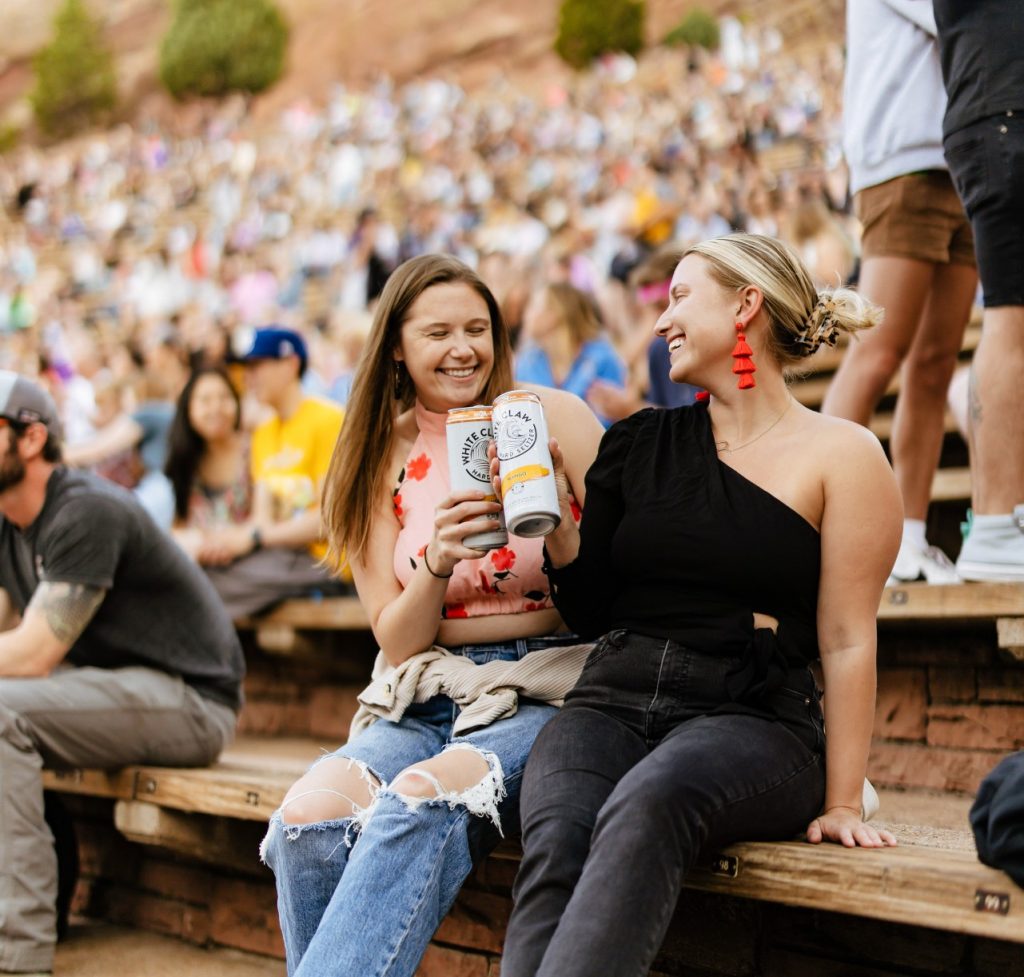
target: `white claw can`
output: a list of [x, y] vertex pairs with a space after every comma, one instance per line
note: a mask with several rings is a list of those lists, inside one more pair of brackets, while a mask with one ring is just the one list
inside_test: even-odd
[[494, 400], [493, 418], [503, 497], [503, 504], [508, 530], [517, 536], [526, 537], [546, 536], [558, 526], [561, 518], [551, 456], [548, 444], [549, 436], [539, 396], [530, 391], [512, 390]]
[[[446, 425], [447, 445], [451, 491], [473, 489], [487, 492], [486, 501], [497, 501], [492, 489], [487, 448], [493, 439], [492, 410], [489, 406], [480, 405], [449, 410]], [[485, 551], [506, 545], [508, 541], [504, 511], [499, 511], [490, 517], [496, 522], [492, 531], [465, 536], [464, 542], [469, 548]]]

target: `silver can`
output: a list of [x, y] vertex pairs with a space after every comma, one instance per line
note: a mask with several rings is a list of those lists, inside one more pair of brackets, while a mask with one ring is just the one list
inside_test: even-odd
[[[489, 406], [474, 406], [449, 410], [446, 425], [446, 432], [451, 491], [476, 489], [487, 492], [486, 501], [498, 501], [492, 490], [487, 449], [493, 439], [492, 410]], [[485, 551], [506, 545], [508, 541], [504, 512], [500, 511], [489, 517], [495, 521], [494, 529], [483, 533], [471, 534], [463, 539], [468, 548]]]
[[493, 417], [502, 488], [504, 509], [508, 530], [520, 537], [537, 537], [547, 535], [559, 525], [561, 518], [551, 456], [548, 445], [549, 436], [539, 396], [530, 391], [512, 390], [498, 397], [494, 402]]

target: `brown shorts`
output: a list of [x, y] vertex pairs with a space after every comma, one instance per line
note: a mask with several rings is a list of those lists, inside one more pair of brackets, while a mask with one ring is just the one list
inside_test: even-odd
[[866, 258], [886, 255], [905, 257], [938, 264], [976, 265], [972, 231], [959, 197], [947, 172], [943, 170], [930, 170], [901, 176], [858, 192], [854, 198], [855, 214], [862, 225], [862, 256]]

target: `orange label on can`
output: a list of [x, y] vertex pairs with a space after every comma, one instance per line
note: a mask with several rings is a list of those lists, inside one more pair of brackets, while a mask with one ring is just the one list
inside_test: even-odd
[[485, 406], [475, 406], [477, 407], [457, 408], [449, 410], [446, 422], [448, 424], [490, 421], [492, 416], [492, 408]]
[[529, 464], [515, 469], [505, 474], [502, 479], [502, 494], [507, 494], [513, 486], [529, 481], [546, 477], [551, 474], [550, 470], [540, 464]]
[[540, 404], [541, 400], [538, 394], [528, 390], [512, 390], [498, 396], [494, 402], [494, 406], [510, 402], [521, 401], [532, 401]]

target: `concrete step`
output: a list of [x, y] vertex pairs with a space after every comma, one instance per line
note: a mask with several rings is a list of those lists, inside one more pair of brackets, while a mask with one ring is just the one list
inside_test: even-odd
[[221, 947], [203, 949], [168, 936], [89, 920], [73, 924], [68, 939], [57, 946], [54, 977], [166, 977], [283, 977], [286, 968], [281, 960]]

